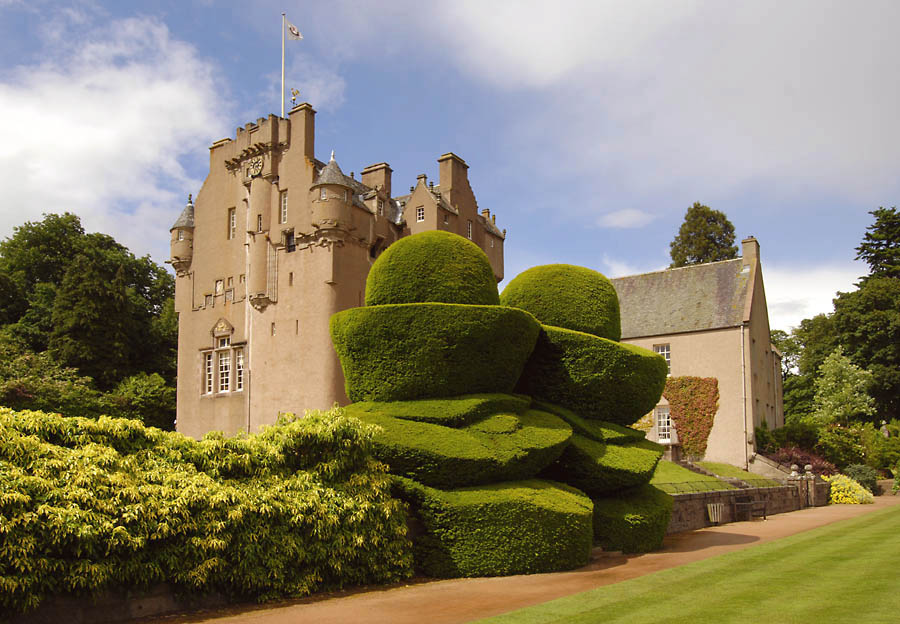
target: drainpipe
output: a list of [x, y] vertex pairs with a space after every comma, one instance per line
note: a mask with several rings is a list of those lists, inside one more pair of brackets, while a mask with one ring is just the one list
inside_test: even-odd
[[745, 470], [749, 470], [748, 438], [747, 417], [747, 395], [746, 372], [745, 345], [745, 323], [741, 323], [741, 361], [742, 383], [742, 402], [743, 424], [743, 440], [745, 459]]

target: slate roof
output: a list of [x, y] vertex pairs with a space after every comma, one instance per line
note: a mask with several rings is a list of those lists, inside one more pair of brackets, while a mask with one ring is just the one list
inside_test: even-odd
[[170, 231], [179, 228], [194, 228], [194, 207], [191, 201], [189, 201], [176, 221], [170, 229]]
[[619, 298], [623, 339], [732, 327], [742, 325], [746, 299], [750, 291], [749, 285], [750, 269], [744, 267], [742, 258], [736, 259], [611, 279]]

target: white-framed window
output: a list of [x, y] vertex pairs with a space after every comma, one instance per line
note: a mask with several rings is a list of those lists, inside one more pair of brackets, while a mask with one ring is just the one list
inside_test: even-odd
[[377, 206], [377, 212], [379, 216], [384, 216], [384, 202], [382, 199], [378, 199]]
[[204, 355], [204, 373], [203, 394], [212, 394], [214, 381], [213, 364], [213, 352], [206, 352]]
[[230, 239], [234, 239], [236, 231], [236, 209], [231, 207], [228, 211], [228, 222], [227, 237], [230, 241]]
[[225, 337], [221, 337], [217, 339], [217, 348], [228, 348], [231, 344], [231, 339], [229, 335]]
[[279, 223], [283, 224], [287, 222], [288, 212], [288, 195], [287, 191], [282, 191], [280, 195], [280, 206]]
[[242, 391], [244, 384], [244, 352], [242, 348], [238, 348], [234, 350], [235, 358], [235, 391]]
[[222, 294], [222, 293], [224, 289], [224, 279], [220, 279], [215, 281], [215, 294], [218, 295]]
[[231, 351], [226, 349], [218, 352], [218, 392], [223, 393], [230, 391], [231, 371]]
[[425, 208], [422, 206], [416, 208], [416, 221], [419, 222], [423, 222], [425, 219]]
[[177, 240], [179, 241], [183, 241], [184, 239], [184, 230], [179, 229], [177, 233]]
[[320, 187], [320, 200], [326, 200], [326, 190], [323, 186], [321, 189]]
[[470, 219], [467, 222], [467, 237], [470, 241], [471, 240], [473, 236], [473, 223]]
[[665, 358], [667, 366], [667, 375], [671, 375], [671, 353], [670, 344], [660, 344], [658, 345], [653, 345], [653, 349], [656, 353], [661, 355]]
[[672, 426], [669, 408], [668, 406], [660, 406], [655, 409], [655, 414], [657, 429], [657, 439], [659, 443], [671, 443], [672, 439]]

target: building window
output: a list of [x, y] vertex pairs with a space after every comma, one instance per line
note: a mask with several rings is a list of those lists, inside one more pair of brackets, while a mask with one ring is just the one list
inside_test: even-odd
[[344, 190], [343, 193], [343, 199], [345, 202], [349, 201], [349, 192], [346, 190]]
[[204, 354], [204, 381], [203, 390], [204, 394], [211, 394], [213, 391], [214, 376], [213, 378], [213, 355], [210, 351]]
[[493, 248], [494, 248], [494, 244], [495, 242], [493, 238], [491, 238], [490, 241], [490, 247]]
[[669, 344], [661, 344], [659, 345], [654, 345], [653, 348], [654, 352], [661, 355], [665, 358], [667, 366], [667, 375], [671, 375], [671, 362], [670, 353], [671, 353]]
[[233, 276], [227, 278], [227, 285], [229, 288], [233, 287]]
[[672, 427], [669, 408], [668, 406], [660, 406], [655, 409], [656, 414], [657, 434], [657, 440], [661, 443], [671, 443], [672, 439]]
[[212, 306], [213, 302], [213, 295], [209, 294], [205, 296], [205, 306], [209, 307]]
[[288, 280], [288, 284], [289, 286], [293, 286], [294, 277], [294, 273], [293, 272], [289, 272]]
[[287, 191], [282, 191], [280, 195], [280, 206], [279, 223], [287, 223], [288, 207], [288, 195]]
[[377, 212], [379, 216], [384, 216], [384, 201], [380, 198], [377, 203]]
[[215, 281], [215, 294], [218, 295], [222, 294], [222, 293], [224, 289], [224, 280], [220, 279]]
[[235, 356], [235, 391], [242, 391], [244, 384], [244, 356], [243, 349], [239, 348], [234, 350]]
[[274, 336], [276, 335], [276, 327], [274, 322], [272, 322], [271, 325], [271, 335]]
[[416, 208], [416, 221], [419, 222], [423, 222], [425, 219], [425, 211], [424, 207], [421, 206]]
[[226, 337], [222, 337], [217, 340], [217, 348], [226, 348], [230, 346], [230, 336]]
[[236, 212], [235, 208], [230, 208], [228, 211], [228, 221], [227, 238], [232, 240], [235, 236], [236, 230]]
[[320, 200], [326, 200], [326, 190], [324, 187], [320, 189]]
[[262, 232], [263, 230], [263, 217], [260, 213], [257, 216], [257, 232]]
[[230, 391], [231, 365], [231, 354], [229, 350], [225, 350], [218, 353], [218, 392], [222, 393]]
[[473, 224], [471, 220], [467, 220], [467, 237], [470, 241], [471, 240], [473, 235]]
[[179, 241], [183, 241], [184, 239], [184, 231], [180, 229], [179, 229], [177, 233], [177, 240]]
[[445, 225], [449, 223], [449, 215], [445, 213], [443, 219], [443, 221]]
[[234, 298], [234, 291], [233, 289], [229, 289], [225, 291], [225, 301], [228, 302], [233, 302]]

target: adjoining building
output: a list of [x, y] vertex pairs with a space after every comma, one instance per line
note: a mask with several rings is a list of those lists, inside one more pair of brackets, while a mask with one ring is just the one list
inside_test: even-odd
[[[656, 351], [664, 356], [669, 364], [671, 376], [692, 376], [718, 379], [718, 409], [708, 441], [705, 459], [746, 467], [755, 457], [755, 428], [765, 422], [771, 430], [784, 425], [781, 355], [770, 342], [770, 329], [757, 239], [750, 237], [742, 241], [742, 258], [683, 267], [613, 279], [620, 303], [623, 341]], [[671, 417], [668, 401], [663, 397], [653, 412], [648, 438], [669, 446], [667, 457], [678, 460], [680, 447], [678, 434]]]
[[342, 371], [329, 336], [328, 325], [331, 314], [364, 303], [365, 280], [372, 263], [387, 246], [404, 236], [428, 230], [446, 230], [468, 238], [485, 250], [498, 282], [503, 279], [503, 245], [505, 236], [488, 210], [480, 211], [467, 177], [467, 163], [451, 152], [439, 157], [439, 184], [434, 185], [422, 174], [407, 195], [392, 196], [391, 168], [385, 161], [364, 168], [359, 180], [342, 172], [333, 155], [326, 164], [314, 157], [314, 109], [307, 102], [292, 108], [287, 119], [272, 115], [237, 129], [236, 136], [215, 142], [210, 148], [210, 171], [194, 201], [189, 202], [171, 229], [171, 263], [176, 272], [175, 306], [179, 316], [177, 408], [176, 430], [196, 438], [211, 430], [251, 432], [275, 421], [279, 414], [347, 402]]

